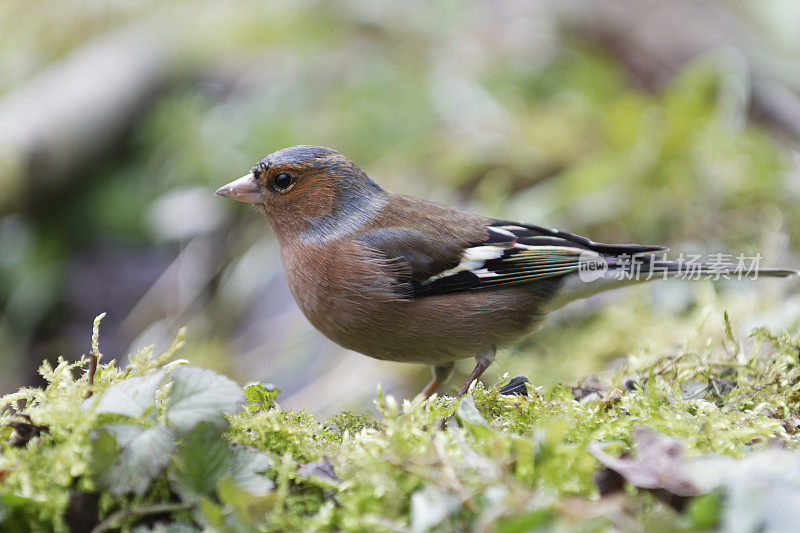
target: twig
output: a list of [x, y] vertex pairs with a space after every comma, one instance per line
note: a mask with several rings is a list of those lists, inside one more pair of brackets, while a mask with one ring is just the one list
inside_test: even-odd
[[161, 504], [146, 506], [130, 509], [123, 509], [112, 514], [91, 530], [91, 533], [99, 533], [115, 529], [118, 523], [124, 519], [133, 516], [142, 516], [165, 513], [176, 511], [192, 509], [193, 504], [187, 503], [173, 503], [171, 504]]
[[94, 380], [99, 360], [103, 356], [99, 350], [99, 327], [100, 323], [106, 315], [106, 313], [102, 313], [95, 318], [93, 325], [91, 344], [91, 351], [89, 363], [88, 376], [88, 389], [85, 398], [87, 399], [91, 397], [93, 393]]

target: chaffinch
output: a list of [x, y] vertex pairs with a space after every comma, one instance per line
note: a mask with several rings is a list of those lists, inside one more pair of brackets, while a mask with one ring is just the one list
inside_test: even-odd
[[[267, 156], [252, 167], [250, 173], [218, 189], [216, 194], [258, 206], [276, 232], [287, 280], [295, 300], [309, 321], [330, 339], [344, 347], [377, 359], [430, 364], [434, 375], [422, 393], [429, 397], [450, 375], [456, 360], [474, 356], [477, 365], [457, 394], [461, 397], [492, 362], [498, 348], [515, 343], [542, 321], [545, 314], [575, 299], [630, 282], [632, 276], [617, 276], [633, 258], [640, 258], [639, 265], [671, 275], [681, 272], [683, 264], [660, 260], [653, 254], [666, 249], [660, 246], [598, 243], [570, 233], [534, 225], [493, 219], [429, 200], [389, 192], [378, 185], [351, 161], [329, 148], [302, 145], [285, 148]], [[720, 265], [694, 265], [698, 273], [720, 273]], [[788, 276], [796, 271], [760, 269], [759, 275]]]

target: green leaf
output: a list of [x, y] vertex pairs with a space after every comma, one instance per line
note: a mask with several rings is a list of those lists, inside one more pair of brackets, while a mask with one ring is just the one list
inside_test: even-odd
[[202, 498], [198, 503], [198, 510], [200, 514], [200, 522], [204, 525], [218, 530], [223, 525], [225, 514], [221, 506], [206, 498]]
[[226, 519], [225, 530], [235, 532], [240, 531], [244, 532], [257, 531], [253, 524], [258, 523], [274, 504], [268, 498], [256, 496], [244, 489], [231, 477], [227, 477], [220, 480], [217, 485], [217, 493], [221, 502], [225, 504], [225, 509], [230, 511]]
[[266, 495], [274, 486], [273, 481], [262, 474], [272, 466], [271, 460], [264, 454], [259, 452], [255, 449], [239, 445], [233, 447], [233, 463], [232, 468], [233, 480], [238, 486], [254, 495], [259, 496]]
[[[131, 417], [140, 417], [149, 409], [155, 407], [155, 394], [164, 379], [164, 372], [160, 371], [150, 375], [139, 377], [130, 377], [108, 388], [99, 398], [94, 405], [96, 413], [108, 413], [124, 415]], [[92, 398], [84, 403], [85, 408], [93, 405]]]
[[487, 422], [477, 409], [473, 399], [469, 396], [464, 396], [460, 402], [456, 414], [459, 420], [463, 423], [488, 427], [489, 426]]
[[0, 531], [32, 531], [29, 516], [25, 511], [27, 509], [32, 509], [36, 502], [34, 499], [11, 493], [0, 493]]
[[238, 510], [245, 507], [255, 501], [256, 497], [244, 489], [236, 483], [233, 477], [224, 477], [218, 481], [216, 489], [220, 502], [229, 506], [234, 509]]
[[515, 517], [502, 520], [497, 525], [497, 533], [524, 533], [543, 528], [551, 523], [557, 515], [556, 510], [551, 507], [543, 507]]
[[[154, 479], [159, 476], [168, 462], [175, 445], [174, 437], [171, 430], [164, 426], [146, 427], [126, 424], [124, 425], [106, 426], [100, 429], [94, 440], [95, 445], [93, 458], [100, 463], [98, 482], [101, 486], [108, 489], [111, 494], [117, 496], [129, 493], [140, 495], [144, 494]], [[115, 447], [121, 447], [121, 451], [110, 466], [105, 466], [109, 460], [112, 439]]]
[[269, 410], [277, 405], [276, 399], [280, 389], [271, 384], [264, 385], [260, 382], [251, 382], [244, 387], [244, 393], [246, 400], [246, 407], [252, 413], [262, 410]]
[[173, 387], [169, 395], [166, 406], [166, 414], [170, 425], [182, 432], [188, 432], [201, 422], [211, 422], [220, 427], [225, 426], [224, 414], [236, 412], [244, 402], [244, 394], [238, 385], [228, 378], [210, 370], [187, 366], [183, 366], [174, 369], [172, 373], [173, 381]]
[[99, 480], [112, 466], [119, 455], [120, 450], [116, 439], [112, 433], [106, 428], [101, 428], [92, 433], [91, 444], [91, 454], [89, 462], [89, 469], [94, 478]]
[[490, 439], [494, 431], [478, 410], [471, 396], [463, 396], [460, 401], [455, 415], [464, 427], [469, 429], [475, 436], [484, 439]]
[[17, 507], [27, 505], [31, 503], [35, 503], [33, 499], [16, 494], [10, 493], [4, 493], [0, 495], [0, 503], [1, 503], [9, 507]]
[[232, 478], [237, 486], [253, 495], [259, 496], [267, 494], [273, 486], [273, 481], [261, 474], [271, 466], [271, 462], [267, 456], [254, 449], [243, 446], [232, 446], [224, 437], [219, 427], [210, 422], [202, 422], [195, 427], [175, 455], [175, 469], [173, 477], [176, 490], [184, 500], [194, 500], [213, 495], [219, 481], [224, 478]]
[[722, 507], [723, 492], [719, 489], [708, 494], [697, 497], [690, 500], [687, 506], [686, 512], [690, 519], [693, 527], [702, 530], [712, 530], [718, 525], [720, 518]]
[[174, 486], [176, 490], [185, 501], [192, 501], [214, 494], [217, 482], [221, 478], [232, 474], [234, 462], [233, 453], [227, 441], [223, 436], [218, 426], [211, 422], [200, 422], [191, 432], [188, 436], [185, 443], [179, 448], [175, 456]]

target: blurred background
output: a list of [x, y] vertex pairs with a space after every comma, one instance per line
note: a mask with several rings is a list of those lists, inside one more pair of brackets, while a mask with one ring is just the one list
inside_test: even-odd
[[[276, 241], [266, 222], [247, 206], [212, 196], [213, 189], [243, 174], [265, 154], [293, 144], [317, 144], [337, 148], [388, 189], [457, 204], [487, 215], [554, 226], [602, 241], [667, 244], [675, 252], [763, 254], [763, 265], [800, 268], [800, 3], [793, 0], [603, 0], [389, 1], [157, 2], [4, 0], [0, 5], [0, 394], [37, 382], [36, 369], [43, 358], [75, 358], [88, 351], [92, 319], [105, 311], [100, 344], [106, 358], [121, 358], [142, 344], [164, 349], [182, 325], [189, 329], [182, 357], [245, 382], [258, 379], [281, 387], [280, 404], [328, 415], [343, 407], [368, 411], [376, 386], [408, 399], [429, 379], [428, 368], [373, 360], [339, 348], [312, 328], [294, 304], [282, 274]], [[707, 342], [699, 332], [707, 323], [719, 328], [723, 308], [730, 311], [742, 336], [751, 327], [796, 328], [800, 322], [797, 282], [768, 280], [751, 282], [659, 282], [598, 296], [553, 314], [538, 335], [501, 355], [485, 379], [492, 384], [498, 375], [525, 373], [538, 385], [575, 381], [628, 355]], [[446, 392], [452, 392], [473, 364], [465, 360]]]

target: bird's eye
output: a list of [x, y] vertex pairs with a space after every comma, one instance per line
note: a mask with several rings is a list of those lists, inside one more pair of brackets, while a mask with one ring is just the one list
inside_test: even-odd
[[274, 177], [273, 182], [274, 187], [279, 191], [285, 192], [294, 184], [295, 178], [291, 175], [287, 173], [280, 173]]

